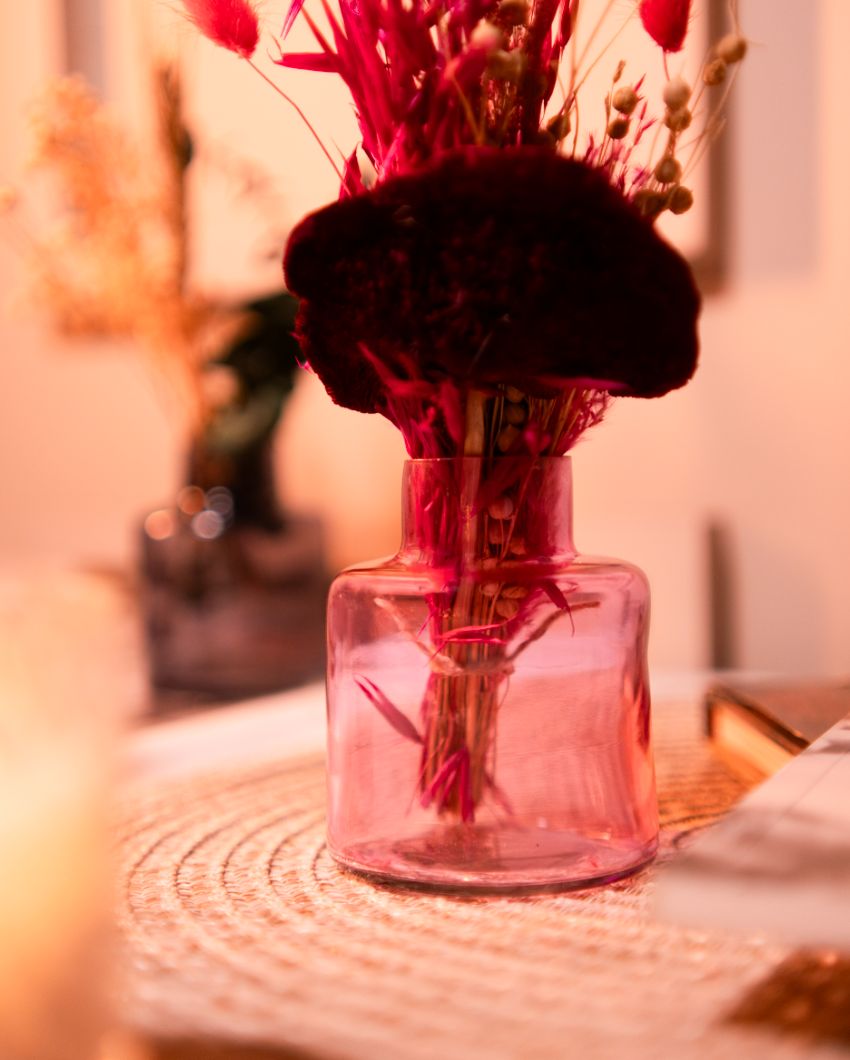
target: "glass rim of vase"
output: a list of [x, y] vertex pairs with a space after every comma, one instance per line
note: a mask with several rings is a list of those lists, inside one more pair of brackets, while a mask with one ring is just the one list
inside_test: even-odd
[[405, 466], [410, 465], [422, 466], [429, 465], [447, 465], [460, 462], [478, 463], [505, 462], [525, 462], [532, 464], [552, 465], [559, 464], [571, 464], [571, 454], [567, 453], [555, 455], [535, 455], [531, 453], [497, 453], [493, 454], [459, 454], [455, 456], [427, 457], [406, 457], [403, 462]]

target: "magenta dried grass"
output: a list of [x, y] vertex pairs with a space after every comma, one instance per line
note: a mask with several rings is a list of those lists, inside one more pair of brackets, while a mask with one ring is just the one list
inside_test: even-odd
[[260, 35], [258, 17], [254, 6], [247, 0], [183, 0], [186, 11], [201, 33], [215, 44], [232, 52], [245, 59], [251, 58], [256, 50]]

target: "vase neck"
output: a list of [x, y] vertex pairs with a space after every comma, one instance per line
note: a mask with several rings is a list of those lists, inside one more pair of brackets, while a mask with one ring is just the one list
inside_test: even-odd
[[412, 460], [405, 464], [403, 486], [402, 556], [419, 556], [423, 561], [450, 560], [479, 564], [488, 560], [520, 562], [525, 560], [568, 561], [576, 554], [572, 534], [572, 488], [571, 463], [568, 457], [537, 458], [523, 457], [478, 458], [466, 457], [450, 459]]

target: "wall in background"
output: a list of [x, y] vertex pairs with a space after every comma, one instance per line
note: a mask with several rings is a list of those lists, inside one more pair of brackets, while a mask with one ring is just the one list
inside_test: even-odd
[[[577, 539], [586, 550], [624, 555], [644, 565], [654, 585], [653, 658], [658, 665], [690, 667], [709, 661], [705, 527], [713, 520], [726, 528], [733, 579], [737, 663], [759, 669], [845, 674], [850, 668], [850, 578], [843, 568], [843, 550], [850, 537], [850, 421], [843, 410], [850, 387], [850, 308], [844, 287], [850, 272], [850, 205], [844, 188], [850, 157], [844, 126], [845, 41], [850, 39], [850, 4], [837, 0], [780, 8], [771, 0], [744, 0], [742, 17], [754, 44], [738, 87], [732, 145], [733, 275], [727, 292], [708, 301], [703, 319], [703, 364], [693, 384], [659, 402], [624, 401], [576, 450]], [[2, 564], [129, 563], [138, 513], [169, 498], [179, 477], [180, 438], [138, 358], [125, 349], [62, 349], [21, 313], [0, 322], [0, 481], [3, 493], [0, 552]], [[335, 563], [391, 550], [396, 536], [401, 445], [389, 424], [334, 408], [314, 379], [302, 379], [279, 439], [281, 485], [292, 505], [324, 513]], [[261, 152], [276, 141], [288, 223], [334, 195], [333, 183], [305, 132], [248, 74], [236, 96], [232, 59], [190, 43], [198, 71], [195, 92], [222, 93], [220, 136], [225, 143]], [[1, 180], [15, 176], [24, 155], [21, 109], [41, 78], [58, 65], [57, 3], [43, 0], [14, 11], [0, 6]], [[211, 238], [202, 251], [207, 283], [223, 282], [233, 261], [228, 246]], [[338, 102], [308, 76], [293, 92], [310, 99], [318, 123], [325, 109], [338, 113]], [[128, 3], [109, 2], [109, 39], [133, 40]], [[16, 272], [8, 252], [0, 249], [0, 284], [7, 295]], [[120, 95], [129, 100], [137, 90], [123, 66]], [[345, 143], [345, 127], [331, 133]]]

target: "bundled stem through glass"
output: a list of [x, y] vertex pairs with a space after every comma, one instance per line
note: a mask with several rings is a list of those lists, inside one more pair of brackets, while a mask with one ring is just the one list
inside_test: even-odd
[[[493, 394], [473, 390], [467, 401], [465, 455], [480, 459], [464, 462], [460, 481], [443, 483], [442, 496], [434, 489], [413, 514], [422, 523], [419, 537], [443, 555], [448, 584], [431, 596], [427, 648], [431, 670], [421, 706], [422, 746], [419, 792], [423, 806], [434, 806], [438, 813], [471, 823], [482, 800], [488, 796], [509, 812], [508, 800], [499, 788], [494, 751], [499, 708], [507, 693], [515, 658], [559, 617], [572, 621], [573, 606], [548, 576], [540, 536], [549, 514], [537, 509], [539, 501], [531, 485], [537, 464], [526, 448], [533, 434], [540, 456], [562, 454], [579, 433], [601, 416], [607, 398], [597, 392], [572, 390], [549, 400], [527, 396], [511, 388], [500, 388]], [[493, 581], [488, 571], [509, 566], [515, 561], [516, 581]], [[529, 565], [525, 560], [529, 537], [542, 562]]]

